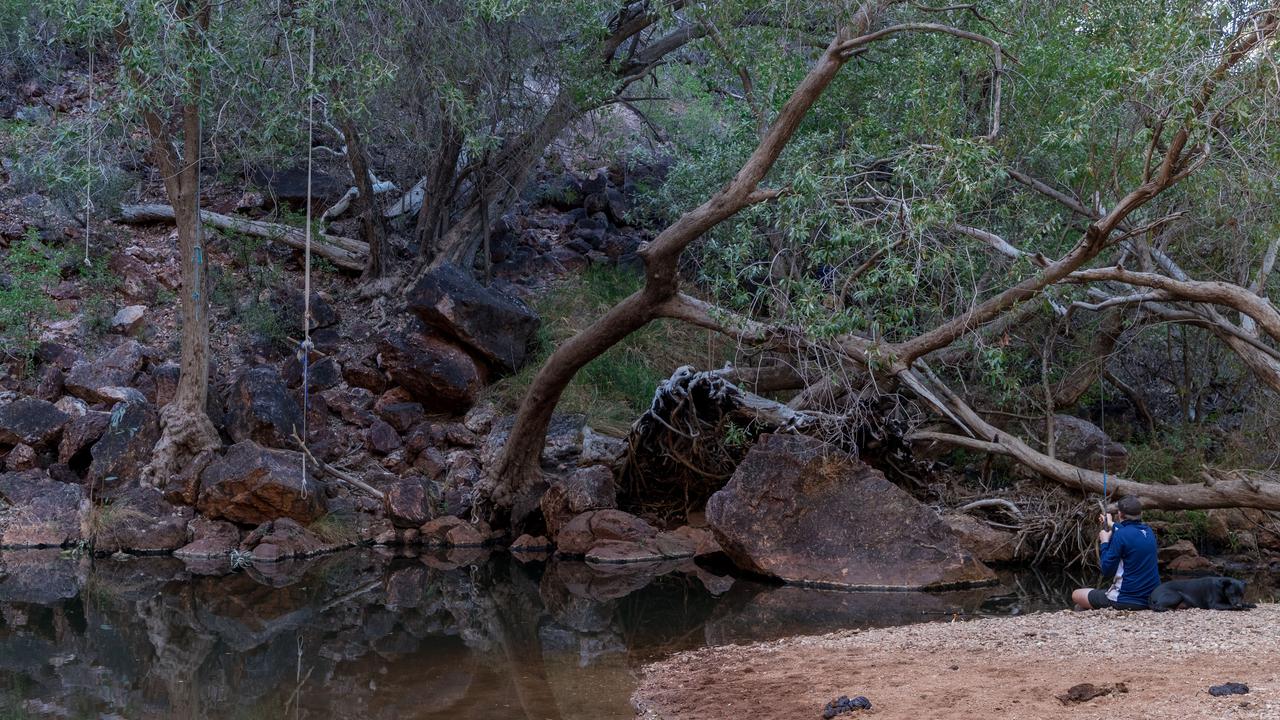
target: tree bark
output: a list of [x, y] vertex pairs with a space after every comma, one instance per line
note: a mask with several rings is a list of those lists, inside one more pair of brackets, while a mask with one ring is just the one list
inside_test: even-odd
[[387, 273], [387, 250], [385, 246], [385, 236], [371, 180], [367, 155], [356, 123], [351, 117], [343, 117], [341, 123], [341, 128], [346, 139], [348, 163], [358, 194], [354, 201], [355, 207], [361, 218], [364, 242], [369, 246], [361, 279], [366, 281], [377, 280]]

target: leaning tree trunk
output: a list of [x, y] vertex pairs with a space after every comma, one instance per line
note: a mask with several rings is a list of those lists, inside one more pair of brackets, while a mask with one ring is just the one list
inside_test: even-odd
[[343, 117], [341, 129], [346, 138], [348, 163], [358, 194], [354, 201], [355, 208], [361, 219], [363, 238], [368, 247], [368, 254], [363, 271], [362, 279], [368, 281], [377, 280], [387, 273], [387, 256], [385, 237], [370, 175], [367, 155], [356, 123], [351, 117]]
[[481, 489], [481, 500], [493, 521], [509, 520], [517, 527], [524, 519], [517, 516], [503, 517], [517, 507], [528, 507], [532, 504], [519, 501], [539, 474], [539, 461], [551, 417], [565, 388], [582, 367], [655, 318], [661, 305], [678, 293], [678, 260], [690, 243], [749, 205], [777, 197], [778, 191], [757, 191], [757, 187], [770, 170], [808, 112], [849, 58], [846, 42], [869, 27], [879, 8], [876, 3], [863, 4], [848, 26], [840, 29], [812, 69], [801, 80], [752, 154], [729, 183], [701, 205], [685, 213], [640, 251], [646, 274], [643, 288], [614, 306], [607, 314], [557, 348], [539, 370], [520, 406], [504, 452]]

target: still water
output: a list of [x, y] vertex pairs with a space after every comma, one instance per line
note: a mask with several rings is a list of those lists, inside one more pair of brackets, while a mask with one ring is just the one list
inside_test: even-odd
[[641, 664], [679, 650], [854, 628], [1060, 608], [1072, 579], [1029, 572], [1006, 576], [999, 587], [951, 593], [848, 593], [773, 586], [730, 577], [689, 562], [649, 568], [594, 568], [575, 562], [518, 563], [505, 554], [464, 553], [409, 556], [366, 548], [313, 559], [232, 571], [220, 562], [188, 564], [168, 556], [125, 560], [68, 557], [54, 550], [0, 553], [0, 720], [39, 718], [147, 719], [358, 718], [369, 720], [423, 718], [609, 719], [634, 717], [629, 702]]

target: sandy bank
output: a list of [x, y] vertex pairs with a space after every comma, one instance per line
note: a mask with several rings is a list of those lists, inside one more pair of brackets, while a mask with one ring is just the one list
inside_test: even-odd
[[[873, 711], [846, 713], [839, 718], [1067, 718], [1280, 718], [1280, 605], [1268, 604], [1249, 612], [1184, 611], [1167, 613], [1100, 611], [1081, 613], [1067, 611], [968, 622], [934, 623], [797, 638], [746, 646], [729, 646], [682, 653], [648, 667], [633, 699], [642, 716], [654, 720], [698, 718], [819, 718], [826, 702], [841, 695], [866, 695], [874, 705]], [[1124, 682], [1129, 690], [1067, 707], [1056, 697], [1080, 682], [1099, 684]], [[1229, 681], [1244, 682], [1252, 691], [1246, 696], [1212, 697], [1207, 687]]]

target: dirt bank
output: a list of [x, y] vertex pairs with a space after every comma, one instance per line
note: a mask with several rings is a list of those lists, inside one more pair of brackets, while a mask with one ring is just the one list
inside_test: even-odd
[[[747, 646], [729, 646], [684, 653], [648, 666], [633, 699], [642, 717], [654, 720], [697, 718], [820, 718], [826, 702], [841, 695], [866, 695], [874, 705], [873, 711], [848, 713], [839, 718], [1017, 718], [1028, 720], [1055, 718], [1280, 718], [1280, 605], [1268, 604], [1246, 613], [1191, 610], [1164, 614], [1109, 611], [1082, 613], [1068, 611], [966, 622], [936, 623], [798, 638]], [[1067, 707], [1056, 698], [1073, 686], [1085, 682], [1100, 684], [1124, 682], [1128, 690]], [[1250, 694], [1213, 698], [1207, 687], [1230, 681], [1247, 683]]]

